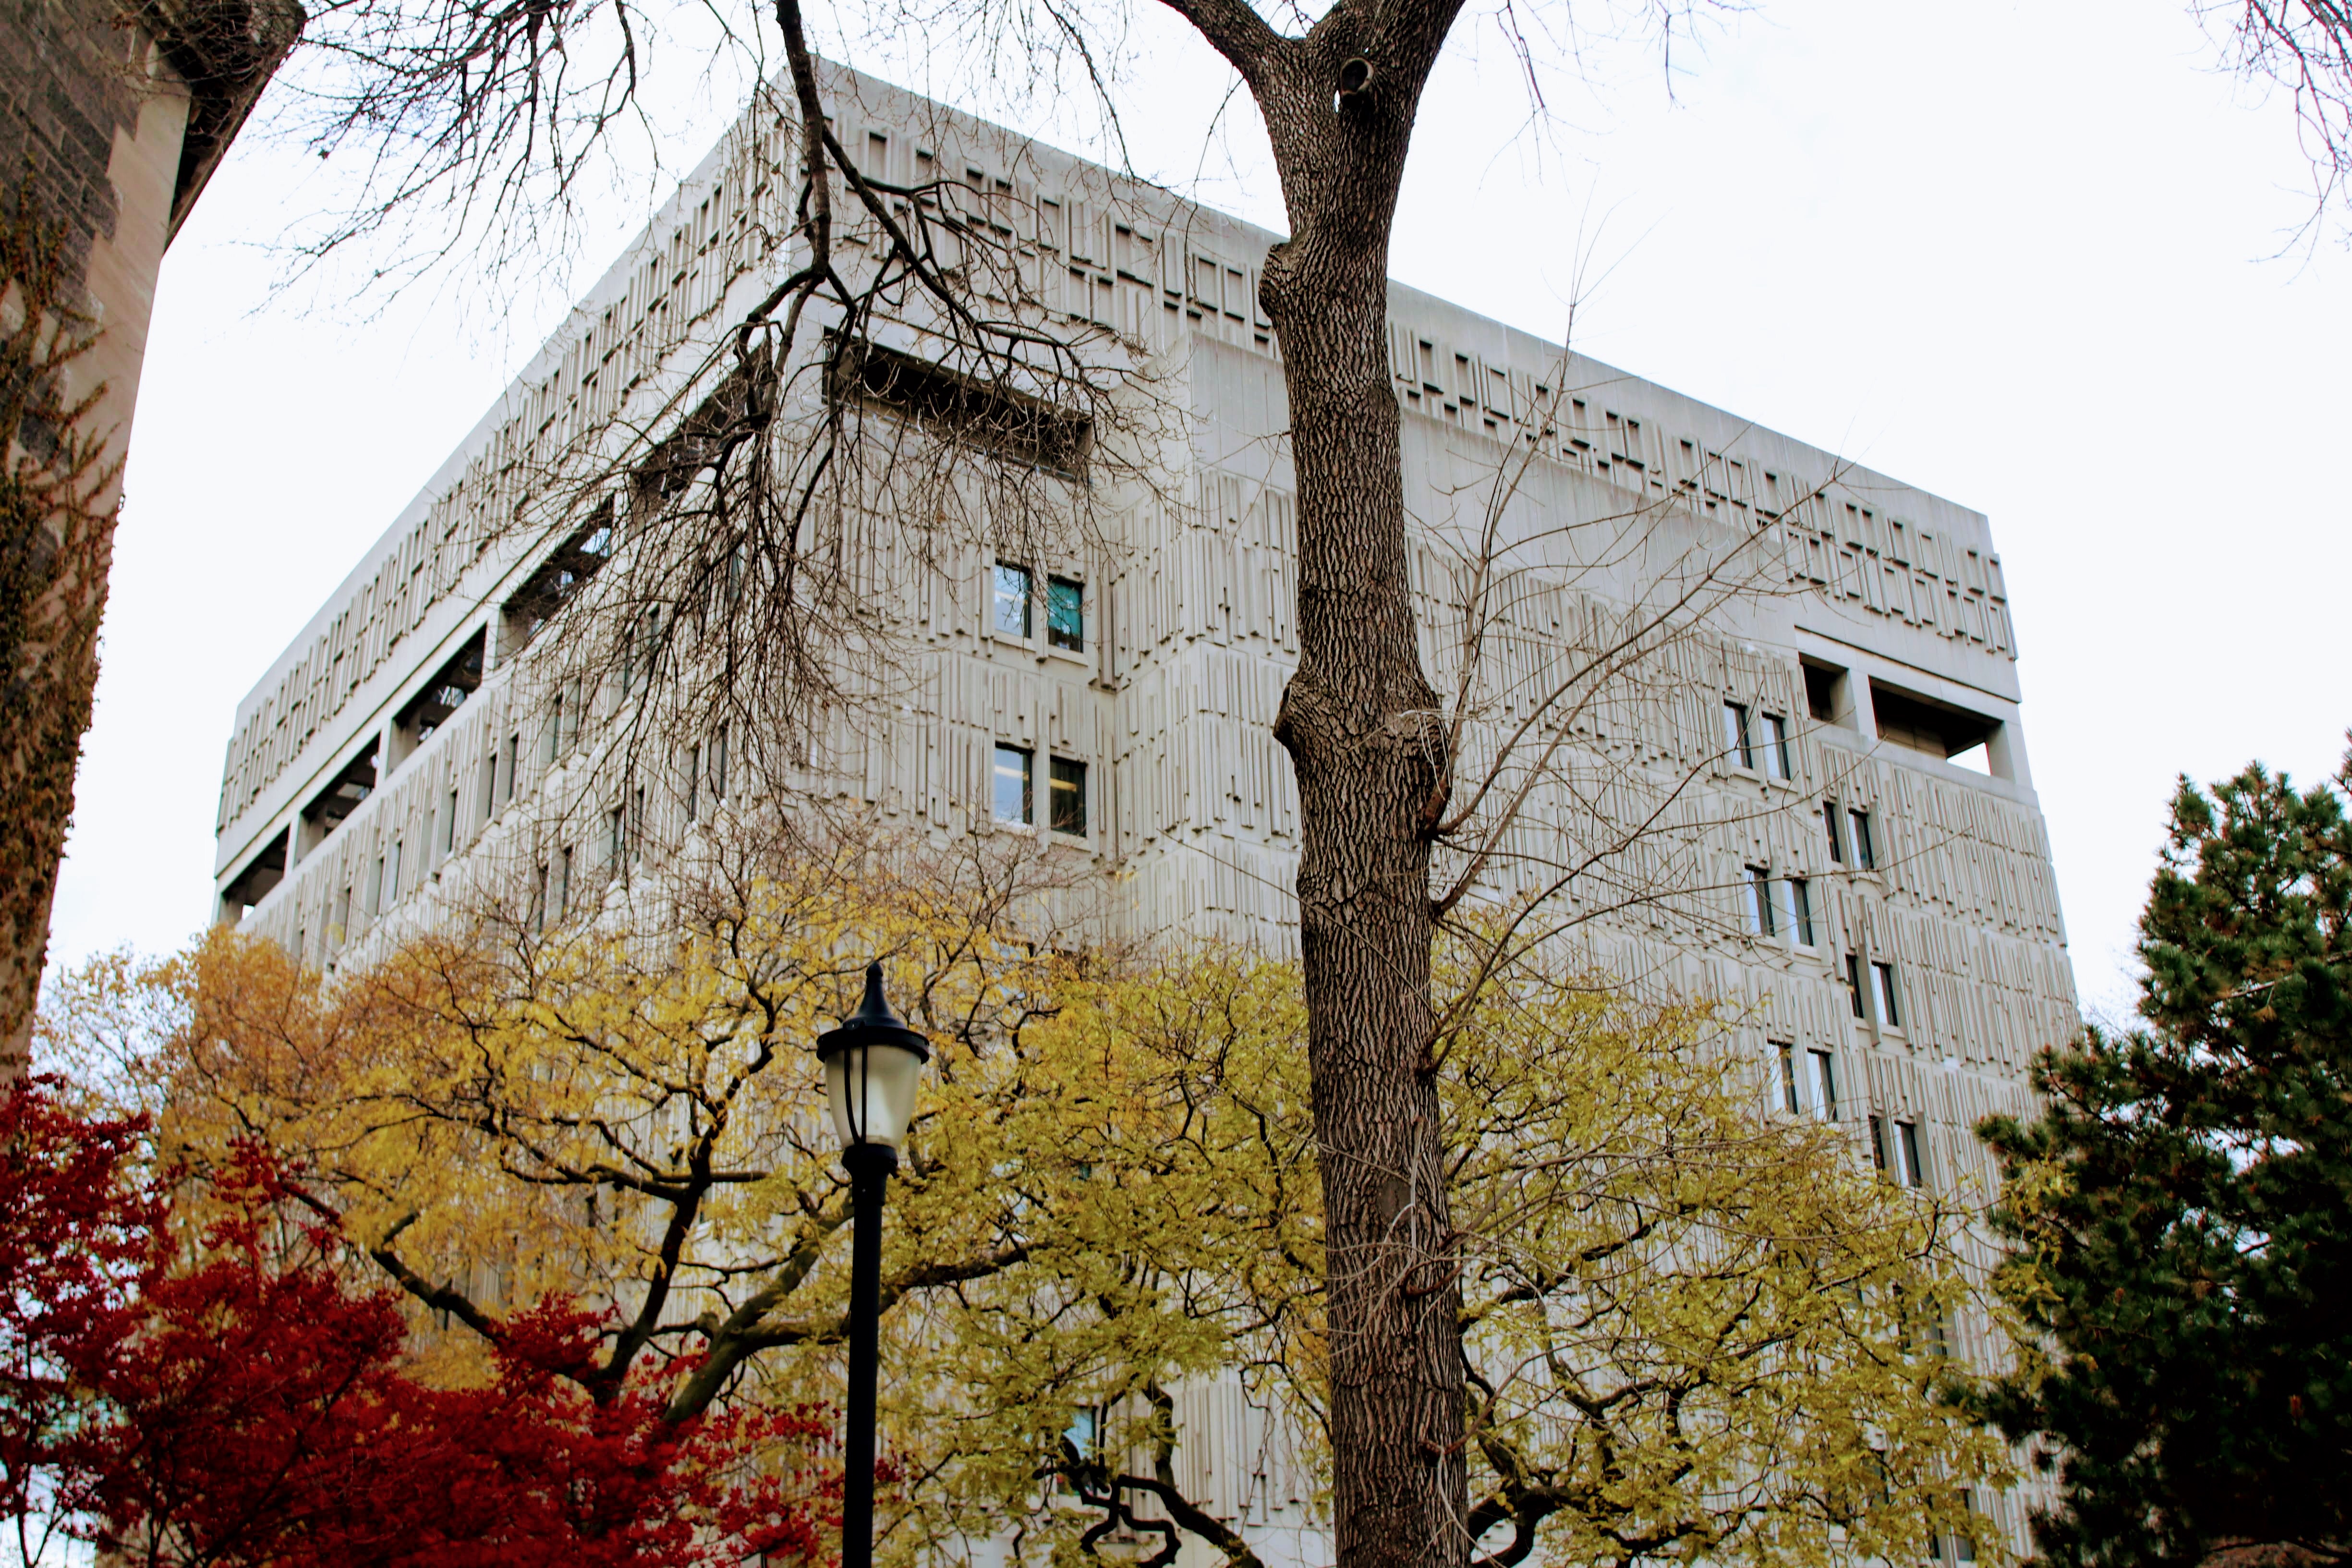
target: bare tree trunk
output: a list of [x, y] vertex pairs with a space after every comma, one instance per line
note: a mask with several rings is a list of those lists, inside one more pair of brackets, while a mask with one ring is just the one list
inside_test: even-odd
[[1299, 668], [1286, 690], [1275, 733], [1293, 757], [1304, 833], [1297, 879], [1315, 1115], [1328, 1229], [1329, 1412], [1338, 1558], [1346, 1568], [1462, 1563], [1468, 1553], [1459, 1293], [1444, 1180], [1438, 1095], [1431, 1068], [1432, 837], [1449, 778], [1436, 694], [1421, 666], [1408, 580], [1399, 408], [1391, 389], [1387, 344], [1389, 237], [1420, 83], [1436, 39], [1389, 82], [1346, 39], [1315, 37], [1297, 46], [1255, 84], [1283, 176], [1293, 236], [1267, 257], [1262, 300], [1280, 336], [1297, 487]]

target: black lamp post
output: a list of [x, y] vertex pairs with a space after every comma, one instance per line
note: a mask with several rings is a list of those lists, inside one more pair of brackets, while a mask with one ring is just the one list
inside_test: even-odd
[[853, 1185], [853, 1272], [849, 1320], [850, 1347], [842, 1532], [842, 1568], [871, 1568], [875, 1457], [880, 1231], [887, 1184], [915, 1110], [918, 1082], [930, 1051], [926, 1039], [894, 1015], [884, 996], [881, 964], [867, 966], [863, 1002], [855, 1015], [818, 1037], [817, 1053], [824, 1065], [831, 1111]]

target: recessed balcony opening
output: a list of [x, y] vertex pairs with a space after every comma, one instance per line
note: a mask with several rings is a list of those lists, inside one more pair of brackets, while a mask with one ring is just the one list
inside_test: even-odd
[[261, 901], [284, 878], [289, 864], [289, 833], [276, 834], [223, 889], [221, 902], [223, 918], [232, 923], [240, 919], [244, 911]]
[[2000, 721], [1944, 702], [1873, 680], [1870, 690], [1878, 732], [1882, 741], [1946, 761], [1970, 771], [1990, 775], [1993, 773], [1990, 745], [2000, 730]]
[[421, 743], [444, 724], [481, 684], [485, 668], [486, 632], [478, 630], [399, 711], [396, 721], [410, 748]]
[[503, 608], [505, 650], [509, 654], [523, 647], [608, 561], [617, 544], [612, 501], [607, 498], [587, 524], [568, 537], [523, 583], [507, 601]]
[[378, 739], [371, 737], [366, 744], [302, 810], [305, 850], [324, 841], [373, 791], [377, 783]]

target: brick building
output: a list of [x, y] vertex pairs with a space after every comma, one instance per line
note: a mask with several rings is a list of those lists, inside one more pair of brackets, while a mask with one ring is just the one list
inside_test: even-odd
[[[6, 504], [0, 529], [0, 687], [7, 695], [0, 714], [0, 795], [11, 800], [0, 863], [0, 1069], [22, 1047], [37, 985], [81, 731], [88, 724], [121, 459], [128, 446], [162, 256], [304, 21], [296, 0], [62, 0], [58, 5], [22, 0], [0, 12], [0, 215], [9, 229], [9, 275], [0, 281], [0, 337], [5, 337]], [[80, 440], [104, 443], [84, 465], [71, 517], [49, 504], [60, 467], [75, 467], [75, 444], [52, 426], [70, 423]], [[64, 320], [90, 344], [58, 365], [47, 328]]]

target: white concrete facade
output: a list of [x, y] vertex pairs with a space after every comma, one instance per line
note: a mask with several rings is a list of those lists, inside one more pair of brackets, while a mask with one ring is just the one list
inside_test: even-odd
[[[1985, 1112], [2021, 1105], [2027, 1060], [2075, 1026], [2075, 997], [2046, 835], [2027, 768], [2014, 639], [2000, 562], [1984, 516], [1402, 286], [1390, 321], [1429, 667], [1443, 692], [1458, 673], [1459, 556], [1496, 472], [1525, 460], [1502, 530], [1532, 566], [1507, 596], [1464, 766], [1511, 723], [1589, 626], [1643, 598], [1658, 562], [1749, 552], [1754, 581], [1643, 661], [1641, 700], [1592, 705], [1573, 721], [1583, 773], [1540, 783], [1509, 840], [1527, 851], [1492, 890], [1524, 890], [1596, 831], [1584, 816], [1639, 816], [1624, 801], [1686, 781], [1672, 834], [1562, 894], [1608, 904], [1643, 878], [1670, 889], [1600, 916], [1587, 933], [1605, 955], [1742, 1003], [1761, 1060], [1787, 1059], [1796, 1102], [1848, 1123], [1902, 1174], [1941, 1186], [1991, 1177], [1969, 1129]], [[825, 736], [798, 787], [868, 803], [908, 827], [959, 828], [988, 816], [996, 747], [1025, 747], [1043, 798], [1051, 758], [1083, 765], [1087, 828], [1066, 842], [1118, 876], [1111, 902], [1130, 931], [1198, 930], [1284, 940], [1298, 825], [1289, 767], [1269, 728], [1294, 659], [1292, 499], [1281, 366], [1255, 286], [1270, 235], [861, 79], [847, 78], [836, 130], [905, 179], [919, 157], [958, 161], [1011, 189], [1022, 243], [1066, 319], [1109, 325], [1156, 355], [1191, 421], [1155, 498], [1108, 498], [1115, 526], [1065, 557], [1021, 563], [1076, 585], [1085, 629], [1076, 650], [996, 626], [985, 548], [919, 570], [879, 542], [866, 569], [906, 637], [905, 680], [890, 707]], [[461, 867], [529, 875], [556, 855], [600, 856], [578, 795], [602, 788], [550, 726], [525, 654], [509, 654], [498, 607], [539, 561], [481, 544], [484, 517], [513, 513], [516, 453], [608, 422], [790, 269], [763, 238], [786, 197], [787, 128], [747, 115], [240, 704], [223, 773], [216, 872], [223, 912], [323, 963], [403, 909], [427, 920], [437, 881]], [[1268, 1532], [1297, 1531], [1307, 1488], [1265, 1458], [1277, 1440], [1226, 1391], [1199, 1390], [1184, 1417], [1234, 1435], [1185, 1451], [1202, 1494]], [[477, 688], [421, 740], [401, 718], [478, 637], [485, 667]], [[312, 810], [373, 746], [374, 775], [348, 812]], [[656, 837], [687, 828], [676, 782], [640, 818]], [[1312, 1533], [1268, 1550], [1315, 1556]], [[1945, 756], [1977, 742], [1980, 769]]]

